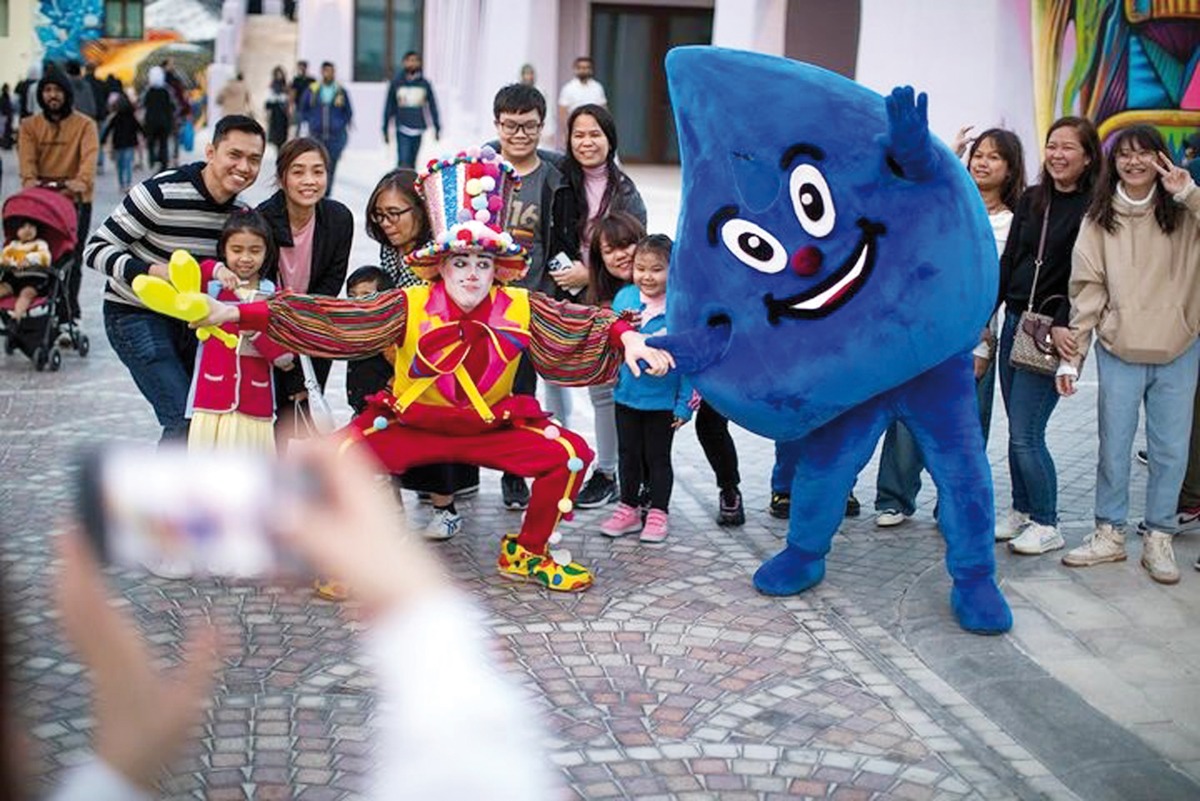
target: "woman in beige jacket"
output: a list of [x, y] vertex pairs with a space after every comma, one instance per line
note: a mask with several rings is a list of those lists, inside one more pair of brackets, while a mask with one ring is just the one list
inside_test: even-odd
[[1059, 394], [1073, 395], [1082, 360], [1094, 332], [1097, 339], [1099, 456], [1096, 483], [1095, 530], [1062, 560], [1065, 565], [1079, 567], [1126, 560], [1123, 528], [1127, 522], [1131, 451], [1141, 408], [1144, 404], [1149, 467], [1145, 515], [1147, 529], [1140, 562], [1155, 581], [1172, 585], [1180, 580], [1171, 541], [1177, 527], [1176, 504], [1186, 468], [1194, 396], [1200, 362], [1200, 192], [1187, 171], [1174, 165], [1157, 130], [1140, 124], [1119, 132], [1109, 151], [1107, 169], [1076, 240], [1069, 289], [1074, 347], [1066, 350], [1057, 378]]

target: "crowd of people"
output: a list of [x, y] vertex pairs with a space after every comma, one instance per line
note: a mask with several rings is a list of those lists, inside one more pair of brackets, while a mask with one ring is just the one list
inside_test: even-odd
[[[365, 207], [366, 234], [380, 246], [378, 262], [350, 267], [353, 212], [329, 195], [354, 112], [330, 62], [313, 78], [302, 61], [292, 79], [275, 69], [260, 125], [240, 74], [216, 98], [224, 110], [200, 161], [178, 165], [178, 143], [192, 112], [177, 96], [170, 62], [152, 67], [140, 96], [70, 65], [16, 91], [22, 183], [59, 186], [75, 200], [86, 233], [95, 178], [109, 140], [123, 199], [81, 248], [83, 263], [106, 277], [102, 317], [109, 342], [157, 417], [163, 442], [268, 453], [307, 435], [334, 360], [348, 360], [347, 393], [355, 415], [321, 463], [343, 495], [343, 517], [375, 503], [330, 464], [366, 452], [402, 486], [429, 499], [433, 512], [421, 533], [429, 540], [451, 539], [465, 524], [457, 502], [478, 490], [480, 466], [501, 471], [501, 503], [524, 514], [517, 532], [500, 539], [498, 573], [561, 593], [587, 590], [595, 578], [561, 546], [558, 524], [578, 510], [612, 506], [598, 533], [657, 545], [669, 538], [673, 438], [691, 418], [717, 484], [717, 522], [734, 526], [745, 523], [737, 453], [726, 422], [652, 344], [665, 329], [672, 240], [647, 230], [646, 203], [619, 159], [618, 129], [586, 57], [557, 99], [562, 152], [542, 148], [549, 110], [531, 69], [493, 98], [496, 139], [413, 169], [425, 130], [441, 135], [436, 99], [415, 52], [388, 88], [382, 130], [396, 141], [398, 167], [380, 178]], [[1094, 353], [1100, 381], [1095, 530], [1061, 558], [1067, 567], [1125, 561], [1133, 440], [1144, 407], [1148, 485], [1140, 564], [1160, 584], [1180, 581], [1171, 538], [1180, 531], [1200, 529], [1200, 344], [1200, 197], [1195, 136], [1186, 169], [1172, 162], [1159, 132], [1141, 124], [1117, 132], [1105, 153], [1091, 121], [1065, 116], [1049, 126], [1037, 183], [1026, 188], [1025, 148], [1011, 130], [963, 128], [955, 145], [989, 215], [1000, 273], [995, 317], [981, 331], [973, 362], [981, 425], [986, 439], [997, 375], [1008, 420], [1011, 499], [994, 535], [1016, 554], [1039, 555], [1067, 548], [1058, 526], [1057, 477], [1046, 434], [1059, 398], [1073, 396], [1086, 354]], [[373, 566], [378, 552], [418, 565], [421, 555], [392, 553], [379, 537], [386, 509], [362, 527], [369, 545], [336, 549], [323, 545], [312, 521], [294, 524], [296, 543], [324, 573], [315, 589], [324, 598], [406, 603]], [[915, 513], [923, 458], [910, 433], [898, 422], [885, 433], [874, 503], [879, 527], [900, 526]], [[145, 286], [179, 280], [171, 254], [182, 248], [197, 260], [206, 313], [186, 321], [159, 313]], [[1034, 371], [1012, 357], [1035, 312], [1049, 318], [1050, 371]], [[570, 387], [587, 386], [596, 426], [592, 443], [571, 431]], [[267, 145], [275, 146], [275, 193], [252, 210], [237, 198], [258, 180]], [[791, 467], [780, 457], [772, 474], [772, 514], [787, 516]], [[3, 259], [40, 254], [36, 232], [23, 229]], [[194, 565], [168, 559], [146, 567], [167, 578], [187, 578]], [[77, 594], [97, 593], [68, 543]], [[106, 754], [109, 765], [140, 782], [148, 769]], [[131, 172], [140, 149], [157, 174], [135, 183]], [[0, 289], [28, 305], [29, 289], [0, 277]], [[51, 130], [73, 144], [49, 154], [43, 146]], [[199, 345], [195, 327], [214, 326], [217, 335]], [[447, 615], [434, 604], [427, 616], [439, 626]], [[77, 277], [70, 314], [79, 317]]]

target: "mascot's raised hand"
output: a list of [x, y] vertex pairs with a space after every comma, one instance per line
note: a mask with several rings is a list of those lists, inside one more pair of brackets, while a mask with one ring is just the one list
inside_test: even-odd
[[975, 398], [971, 351], [992, 310], [999, 280], [994, 241], [979, 194], [954, 156], [928, 133], [926, 96], [903, 86], [884, 98], [834, 73], [786, 59], [708, 47], [672, 49], [666, 69], [678, 131], [683, 175], [683, 202], [668, 294], [668, 327], [674, 334], [658, 340], [716, 409], [750, 430], [779, 441], [782, 458], [796, 465], [787, 548], [761, 566], [753, 579], [758, 590], [773, 595], [797, 594], [823, 580], [829, 546], [841, 520], [844, 500], [887, 426], [899, 418], [915, 436], [940, 495], [939, 527], [946, 538], [953, 610], [963, 628], [987, 634], [1009, 630], [1012, 615], [995, 581], [992, 485]]

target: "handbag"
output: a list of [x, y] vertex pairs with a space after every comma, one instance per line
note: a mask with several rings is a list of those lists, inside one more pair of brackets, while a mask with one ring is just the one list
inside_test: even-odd
[[1010, 365], [1014, 368], [1041, 375], [1054, 376], [1058, 369], [1060, 358], [1052, 338], [1053, 317], [1042, 313], [1046, 303], [1063, 295], [1057, 295], [1046, 298], [1035, 313], [1034, 300], [1042, 264], [1049, 220], [1050, 204], [1048, 199], [1044, 215], [1037, 256], [1035, 260], [1035, 273], [1026, 310], [1021, 313], [1015, 333], [1009, 360]]
[[[299, 359], [304, 378], [304, 383], [307, 394], [307, 399], [309, 422], [313, 430], [318, 434], [328, 434], [337, 429], [332, 410], [324, 394], [317, 378], [311, 358], [306, 355], [300, 355]], [[301, 404], [297, 402], [297, 413]]]

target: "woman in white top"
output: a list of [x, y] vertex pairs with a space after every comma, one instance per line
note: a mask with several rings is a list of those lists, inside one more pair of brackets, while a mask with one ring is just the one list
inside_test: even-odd
[[[998, 127], [986, 130], [972, 140], [968, 139], [971, 127], [961, 129], [953, 147], [960, 158], [970, 142], [967, 166], [984, 202], [997, 246], [997, 258], [1004, 251], [1016, 204], [1025, 188], [1023, 150], [1020, 140], [1013, 132]], [[915, 512], [916, 497], [921, 487], [922, 457], [914, 439], [901, 422], [895, 421], [887, 430], [880, 459], [875, 504], [877, 526], [893, 527], [904, 522]], [[995, 386], [996, 320], [994, 315], [974, 352], [974, 366], [980, 415], [985, 444], [989, 433]]]

